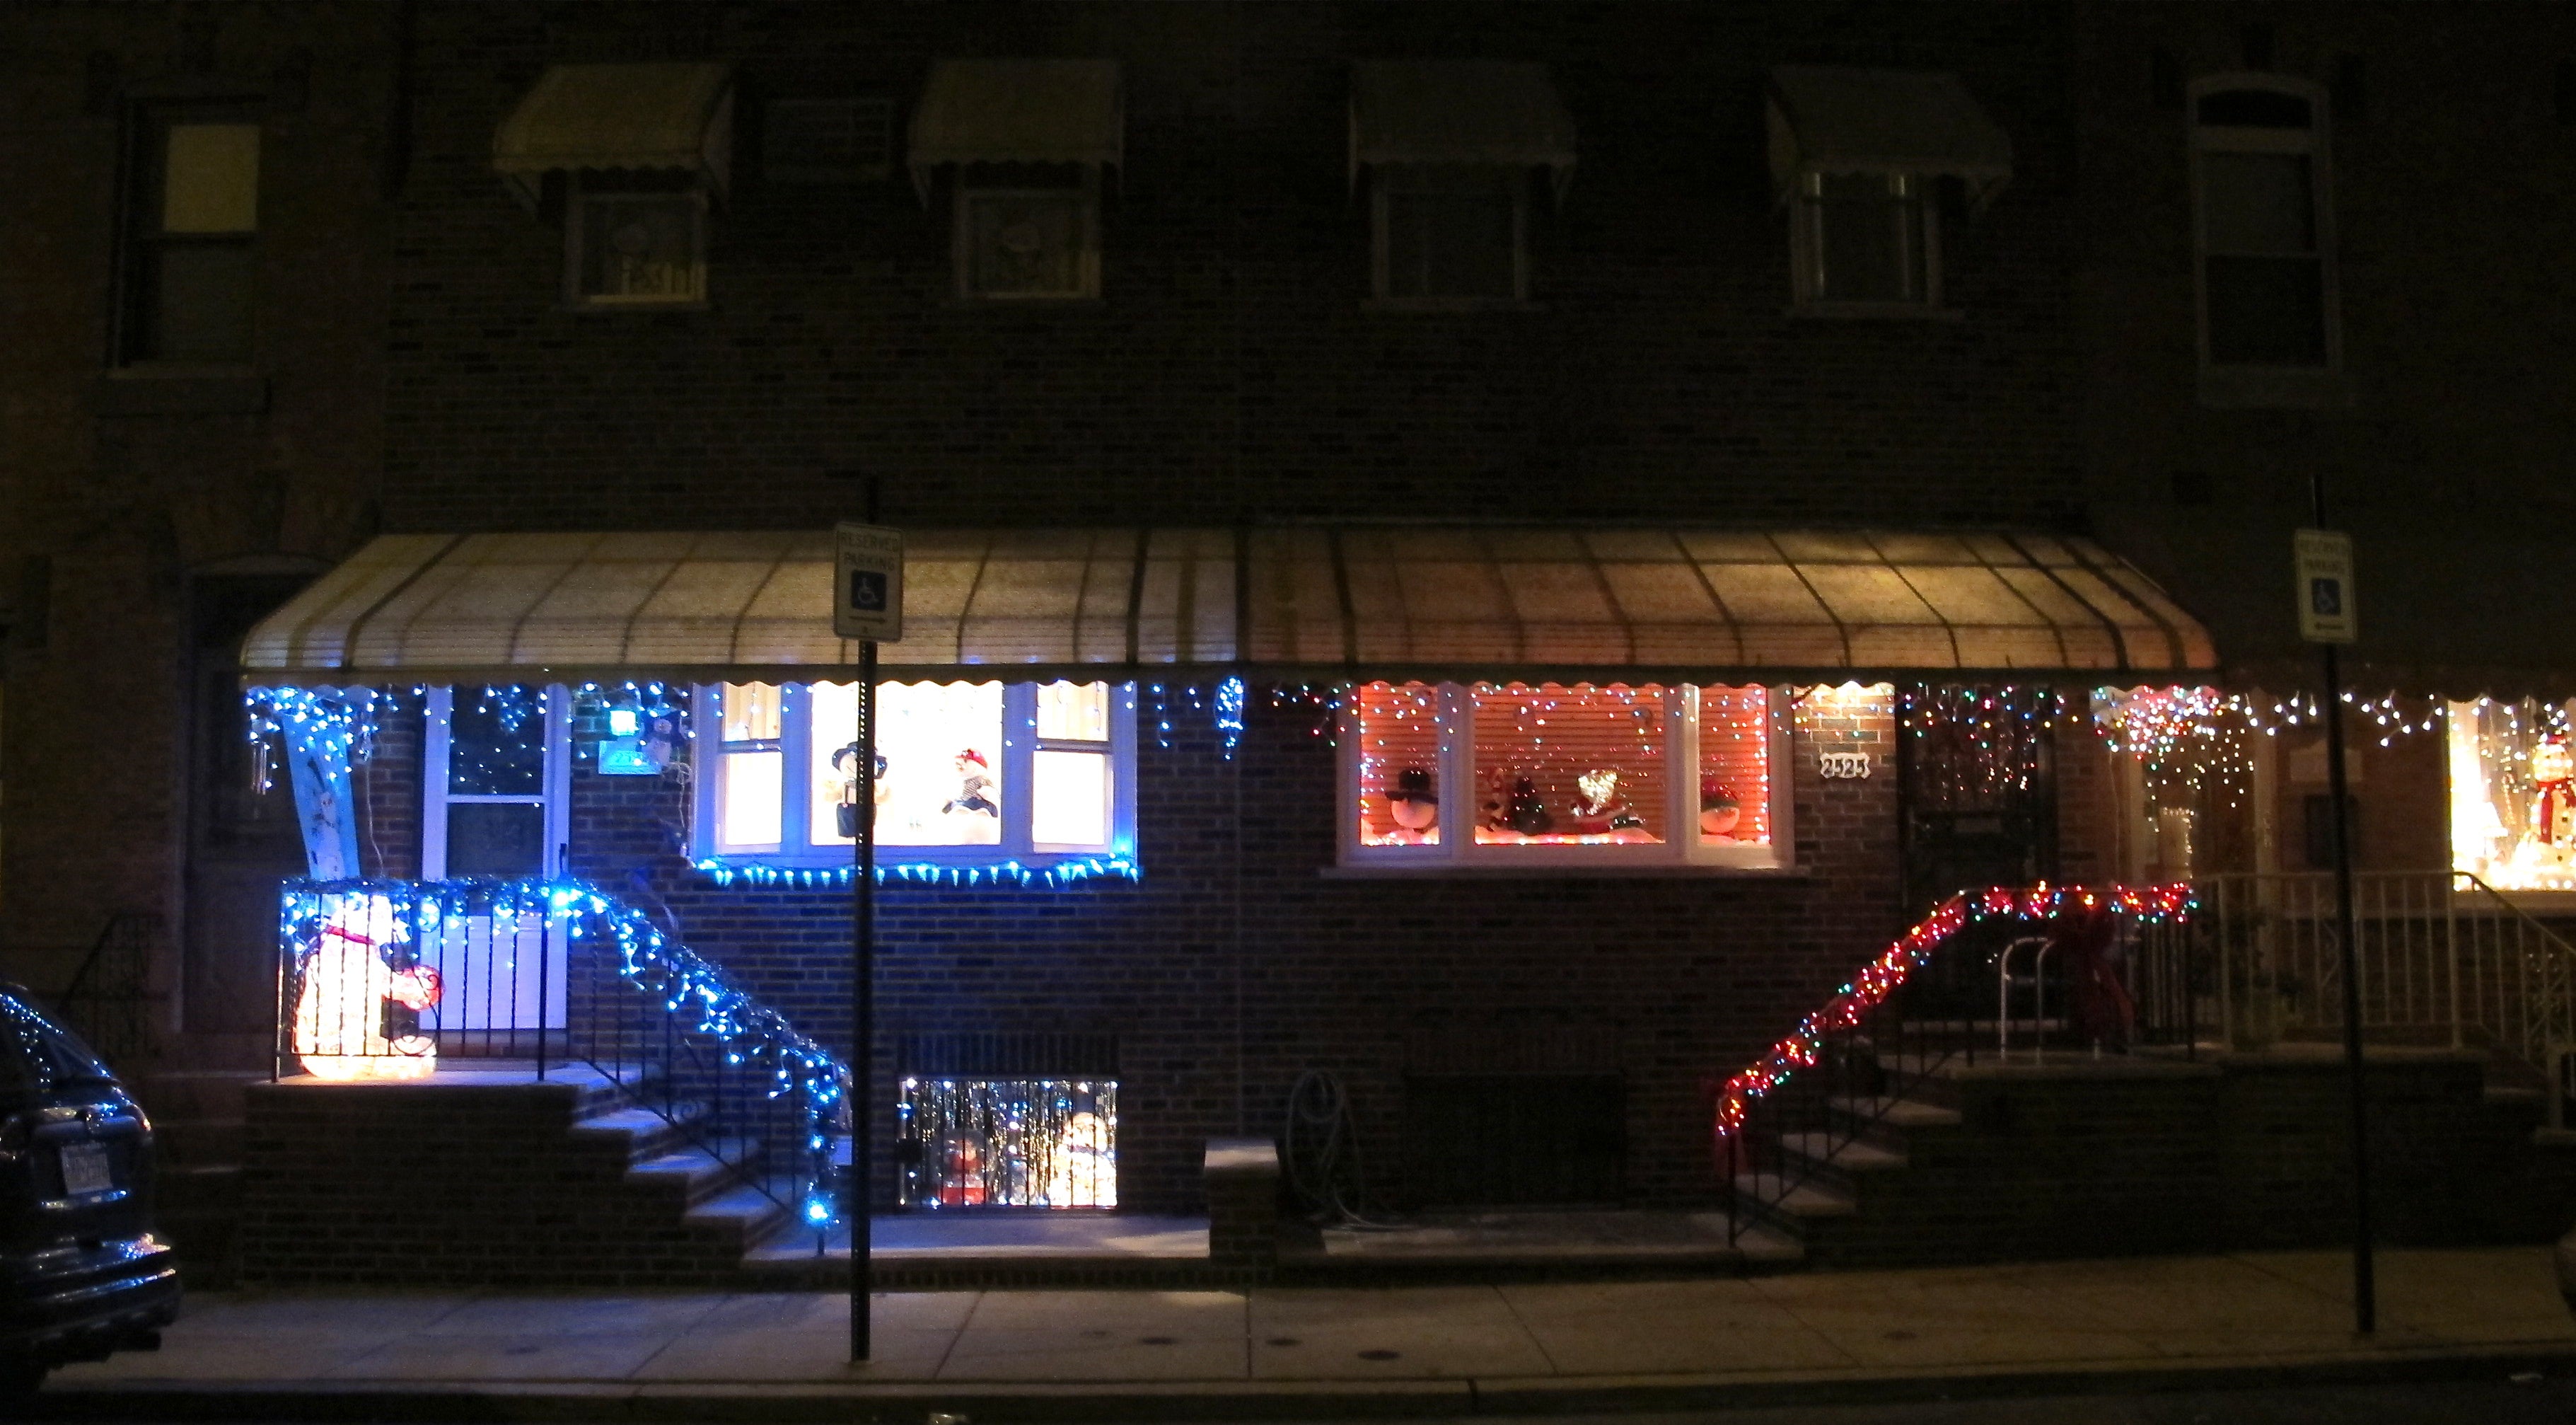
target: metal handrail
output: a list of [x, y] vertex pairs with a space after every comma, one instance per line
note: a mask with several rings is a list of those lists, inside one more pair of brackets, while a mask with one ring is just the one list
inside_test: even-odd
[[[1885, 1122], [1893, 1109], [1958, 1058], [1973, 1064], [1980, 1027], [1908, 1014], [1920, 977], [1973, 914], [2035, 916], [2031, 907], [2050, 903], [2051, 887], [1966, 890], [1946, 899], [1764, 1057], [1716, 1089], [1718, 1168], [1725, 1177], [1729, 1242], [1739, 1241], [1750, 1212], [1775, 1213], [1839, 1153]], [[2159, 904], [2175, 915], [2189, 914], [2189, 888], [2173, 886], [2146, 890], [2058, 888], [2054, 895]], [[2187, 942], [2178, 969], [2186, 1000], [2197, 976]], [[2140, 1022], [2142, 1032], [2169, 1033], [2171, 1026]], [[1874, 975], [1883, 987], [1876, 996], [1861, 992]], [[2136, 959], [2129, 967], [2134, 990]], [[2044, 1040], [2044, 1020], [2034, 1031]]]
[[[584, 1064], [721, 1166], [728, 1178], [777, 1202], [820, 1237], [839, 1216], [831, 1143], [848, 1125], [851, 1077], [846, 1065], [662, 929], [646, 913], [587, 883], [465, 879], [427, 883], [403, 880], [288, 881], [282, 893], [277, 1064], [355, 1077], [407, 1053], [417, 1060], [406, 1072], [429, 1071], [437, 1058], [466, 1061], [534, 1052], [538, 1078], [569, 1061]], [[372, 976], [357, 996], [433, 1001], [402, 1017], [378, 1004], [323, 1006], [312, 973]], [[340, 961], [319, 961], [327, 940]]]
[[115, 912], [106, 919], [55, 1006], [97, 1053], [113, 1065], [130, 1067], [132, 1061], [147, 1057], [153, 1044], [146, 1010], [150, 950], [161, 936], [165, 922], [158, 912]]

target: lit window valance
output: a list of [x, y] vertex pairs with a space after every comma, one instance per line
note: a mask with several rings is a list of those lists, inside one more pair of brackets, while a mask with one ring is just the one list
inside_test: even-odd
[[1958, 177], [1966, 184], [1971, 208], [1982, 208], [2011, 179], [2012, 144], [1955, 75], [1942, 72], [1842, 67], [1780, 66], [1772, 72], [1767, 105], [1770, 164], [1778, 193], [1785, 201], [1804, 173], [1863, 173]]
[[593, 170], [693, 172], [720, 194], [729, 182], [733, 90], [729, 66], [713, 63], [650, 62], [555, 65], [547, 69], [494, 134], [494, 167], [524, 204], [535, 205], [547, 172]]
[[1576, 127], [1544, 64], [1493, 60], [1440, 60], [1436, 61], [1360, 61], [1353, 66], [1350, 123], [1350, 168], [1354, 186], [1363, 167], [1378, 165], [1468, 165], [1548, 169], [1554, 194], [1561, 200], [1572, 179], [1576, 160]]
[[931, 173], [941, 165], [987, 163], [1066, 163], [1114, 169], [1123, 163], [1123, 88], [1119, 64], [1103, 59], [1019, 59], [940, 60], [932, 69], [911, 125], [909, 161], [916, 187], [926, 193]]

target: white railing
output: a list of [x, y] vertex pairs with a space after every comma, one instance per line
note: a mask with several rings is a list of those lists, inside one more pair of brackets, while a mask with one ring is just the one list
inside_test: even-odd
[[[2362, 1028], [2366, 1037], [2500, 1050], [2543, 1073], [2576, 1042], [2576, 946], [2471, 873], [2445, 871], [2355, 872], [2354, 933]], [[2344, 1002], [2335, 881], [2330, 873], [2214, 874], [2194, 880], [2199, 909], [2192, 922], [2219, 1024], [2237, 1042], [2343, 1030]]]

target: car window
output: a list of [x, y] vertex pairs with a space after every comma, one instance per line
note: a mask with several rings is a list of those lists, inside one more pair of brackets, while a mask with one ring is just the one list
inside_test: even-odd
[[0, 993], [0, 1038], [12, 1052], [0, 1052], [0, 1085], [16, 1079], [12, 1087], [49, 1087], [56, 1084], [113, 1083], [113, 1075], [78, 1038], [13, 996]]

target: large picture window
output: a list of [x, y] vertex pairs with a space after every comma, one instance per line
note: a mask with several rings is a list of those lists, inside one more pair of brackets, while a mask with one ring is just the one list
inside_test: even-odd
[[[1125, 853], [1132, 843], [1134, 734], [1132, 685], [1056, 683], [887, 683], [879, 685], [873, 823], [880, 852], [929, 863], [1044, 866], [1065, 858]], [[726, 684], [699, 689], [696, 726], [718, 730], [711, 745], [702, 745], [693, 855], [703, 860], [791, 867], [839, 867], [849, 864], [861, 814], [856, 684]]]
[[1786, 866], [1785, 803], [1774, 803], [1771, 773], [1786, 735], [1778, 700], [1762, 687], [1373, 684], [1354, 691], [1346, 733], [1344, 862], [1361, 866], [1673, 866], [1757, 869]]
[[2484, 699], [2449, 704], [2447, 721], [2453, 869], [2474, 874], [2498, 890], [2576, 892], [2576, 749], [2576, 705]]

